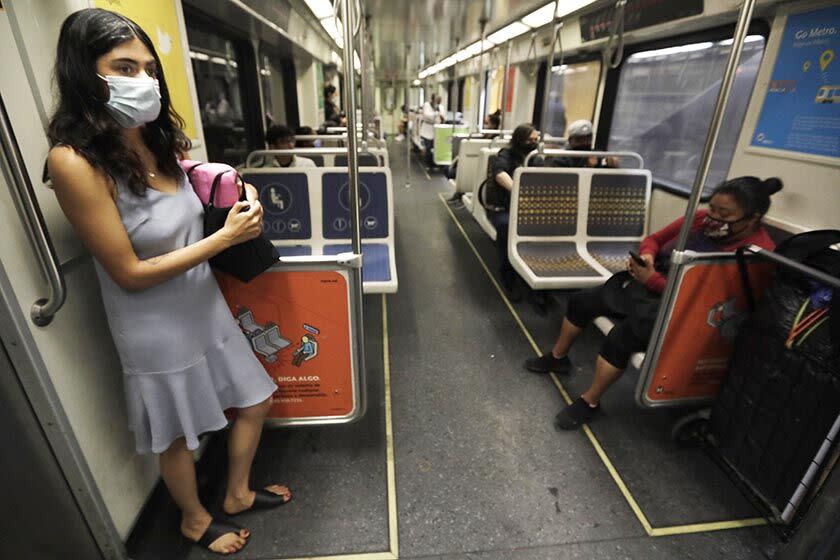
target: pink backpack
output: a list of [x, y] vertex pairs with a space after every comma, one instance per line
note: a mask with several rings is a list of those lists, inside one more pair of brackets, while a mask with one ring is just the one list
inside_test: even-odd
[[180, 165], [188, 177], [194, 191], [204, 206], [209, 204], [210, 195], [214, 185], [217, 184], [213, 206], [222, 208], [231, 207], [239, 200], [244, 191], [244, 183], [236, 170], [227, 164], [219, 163], [206, 163], [190, 160], [181, 160]]

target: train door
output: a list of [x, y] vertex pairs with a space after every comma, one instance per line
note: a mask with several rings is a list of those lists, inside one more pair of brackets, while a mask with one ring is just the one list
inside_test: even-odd
[[70, 550], [73, 557], [95, 560], [102, 558], [95, 541], [27, 396], [7, 353], [5, 343], [0, 343], [0, 427], [0, 444], [4, 450], [0, 457], [0, 479], [14, 482], [4, 486], [4, 510], [11, 514], [0, 516], [0, 558], [56, 558], [67, 557]]
[[[45, 129], [52, 108], [49, 63], [40, 57], [47, 44], [53, 44], [66, 13], [54, 9], [55, 3], [4, 3], [0, 15], [0, 55], [5, 69], [0, 75], [0, 220], [3, 224], [0, 239], [0, 359], [7, 358], [0, 368], [0, 415], [4, 445], [0, 473], [3, 477], [6, 510], [0, 525], [0, 558], [125, 558], [125, 538], [158, 478], [156, 459], [135, 454], [127, 427], [120, 365], [105, 318], [92, 258], [77, 239], [42, 176], [48, 145]], [[56, 301], [58, 309], [47, 302], [48, 313], [33, 318], [32, 309], [46, 301]], [[24, 547], [25, 554], [4, 554], [6, 547]], [[42, 546], [52, 546], [42, 554], [32, 553]]]

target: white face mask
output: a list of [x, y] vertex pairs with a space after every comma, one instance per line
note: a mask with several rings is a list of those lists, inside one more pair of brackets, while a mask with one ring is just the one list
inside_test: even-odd
[[126, 128], [134, 128], [155, 120], [158, 116], [161, 109], [159, 83], [157, 79], [145, 75], [136, 77], [114, 76], [100, 76], [108, 85], [110, 94], [106, 106], [110, 113], [119, 124]]

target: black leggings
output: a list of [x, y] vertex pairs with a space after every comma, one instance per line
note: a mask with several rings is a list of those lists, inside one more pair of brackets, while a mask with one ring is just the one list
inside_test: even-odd
[[598, 316], [609, 316], [615, 324], [614, 328], [609, 332], [601, 348], [599, 355], [616, 368], [625, 369], [632, 354], [646, 349], [648, 341], [640, 338], [633, 332], [624, 315], [617, 315], [604, 303], [603, 292], [603, 287], [597, 287], [575, 294], [569, 298], [566, 318], [574, 325], [579, 328], [583, 328]]
[[488, 211], [488, 218], [495, 228], [497, 235], [495, 242], [496, 249], [499, 257], [500, 269], [505, 272], [513, 270], [508, 257], [508, 249], [509, 213], [508, 209], [500, 212]]

